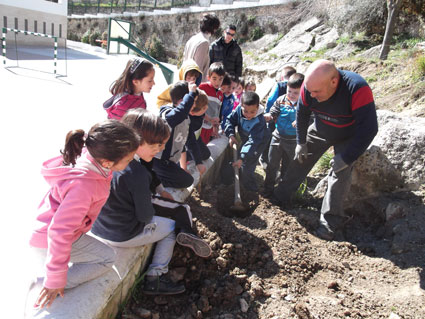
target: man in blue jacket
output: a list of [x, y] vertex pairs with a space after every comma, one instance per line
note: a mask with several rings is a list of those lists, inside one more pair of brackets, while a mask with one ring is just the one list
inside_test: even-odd
[[[315, 234], [324, 239], [332, 240], [336, 231], [342, 224], [344, 220], [343, 201], [350, 189], [352, 168], [355, 161], [368, 147], [377, 133], [378, 129], [376, 110], [372, 92], [366, 81], [358, 74], [348, 71], [338, 70], [332, 62], [325, 60], [317, 60], [307, 70], [304, 83], [302, 87], [297, 109], [297, 143], [294, 159], [291, 163], [286, 174], [275, 190], [274, 198], [282, 204], [288, 203], [291, 197], [317, 161], [329, 147], [333, 146], [335, 155], [331, 162], [331, 169], [328, 175], [328, 187], [322, 203], [321, 211], [320, 224]], [[308, 126], [312, 111], [314, 115], [314, 121], [312, 125]]]

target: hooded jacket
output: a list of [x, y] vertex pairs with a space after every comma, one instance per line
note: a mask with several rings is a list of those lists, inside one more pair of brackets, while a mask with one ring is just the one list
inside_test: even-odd
[[137, 108], [141, 108], [146, 109], [146, 102], [144, 98], [142, 93], [139, 95], [134, 95], [126, 93], [121, 93], [123, 94], [118, 94], [113, 96], [103, 103], [103, 107], [108, 115], [108, 119], [115, 119], [120, 120], [129, 109]]
[[111, 171], [103, 168], [96, 162], [85, 148], [82, 154], [78, 159], [75, 166], [63, 166], [62, 161], [62, 156], [56, 157], [44, 162], [41, 173], [51, 187], [39, 206], [35, 229], [30, 237], [30, 245], [39, 248], [47, 248], [45, 287], [51, 289], [66, 287], [68, 266], [72, 245], [80, 236], [90, 230], [109, 194], [112, 176]]
[[238, 132], [241, 138], [243, 145], [240, 151], [240, 157], [243, 161], [247, 157], [254, 155], [259, 145], [261, 145], [265, 139], [270, 138], [270, 131], [266, 129], [266, 122], [263, 115], [264, 110], [263, 106], [259, 105], [259, 108], [255, 117], [249, 120], [244, 117], [240, 106], [233, 110], [226, 120], [225, 133], [227, 137], [234, 136], [236, 135], [235, 129], [238, 127]]
[[[179, 80], [181, 81], [185, 80], [187, 72], [194, 70], [198, 71], [200, 74], [196, 80], [196, 85], [199, 86], [201, 82], [202, 78], [202, 73], [200, 69], [194, 60], [190, 59], [184, 61], [180, 69], [179, 70]], [[171, 84], [162, 93], [158, 95], [157, 100], [157, 107], [160, 108], [161, 106], [168, 105], [172, 104], [172, 100], [170, 94], [170, 90], [173, 85], [174, 84]]]

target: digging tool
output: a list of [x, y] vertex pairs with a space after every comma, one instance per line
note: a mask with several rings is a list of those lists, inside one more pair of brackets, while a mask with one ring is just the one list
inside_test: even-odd
[[[247, 209], [246, 208], [243, 204], [241, 199], [240, 190], [239, 169], [238, 167], [234, 166], [235, 181], [234, 186], [235, 184], [234, 197], [234, 205], [230, 207], [230, 212], [237, 216], [243, 215], [243, 213], [245, 213]], [[233, 151], [233, 162], [237, 162], [237, 147], [234, 143], [232, 147]]]

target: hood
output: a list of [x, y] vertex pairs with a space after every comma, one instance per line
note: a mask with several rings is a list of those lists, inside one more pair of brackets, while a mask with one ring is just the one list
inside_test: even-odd
[[122, 94], [118, 94], [114, 95], [108, 99], [108, 100], [104, 102], [103, 107], [106, 111], [109, 108], [122, 98], [124, 96], [129, 94], [127, 93], [120, 93]]
[[68, 166], [63, 165], [62, 160], [63, 160], [62, 156], [55, 157], [49, 160], [45, 161], [42, 165], [41, 173], [50, 186], [55, 184], [60, 181], [79, 178], [86, 179], [94, 179], [103, 180], [110, 177], [112, 173], [110, 170], [103, 169], [93, 158], [86, 149], [83, 149], [82, 155], [78, 158], [74, 167]]
[[195, 70], [199, 72], [200, 74], [196, 80], [196, 84], [198, 87], [201, 82], [202, 78], [202, 72], [196, 62], [192, 59], [189, 59], [184, 61], [180, 69], [179, 70], [179, 80], [184, 80], [187, 72], [191, 70]]

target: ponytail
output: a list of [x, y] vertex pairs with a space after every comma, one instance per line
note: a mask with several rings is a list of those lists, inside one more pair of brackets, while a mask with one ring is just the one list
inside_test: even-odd
[[88, 133], [85, 139], [85, 133], [82, 129], [70, 131], [67, 135], [66, 138], [65, 146], [61, 153], [63, 157], [63, 165], [75, 165], [77, 158], [81, 155], [83, 147], [86, 146], [91, 156], [98, 161], [102, 159], [116, 163], [118, 162], [127, 155], [137, 149], [140, 143], [140, 138], [134, 130], [116, 120], [107, 120], [93, 126]]

